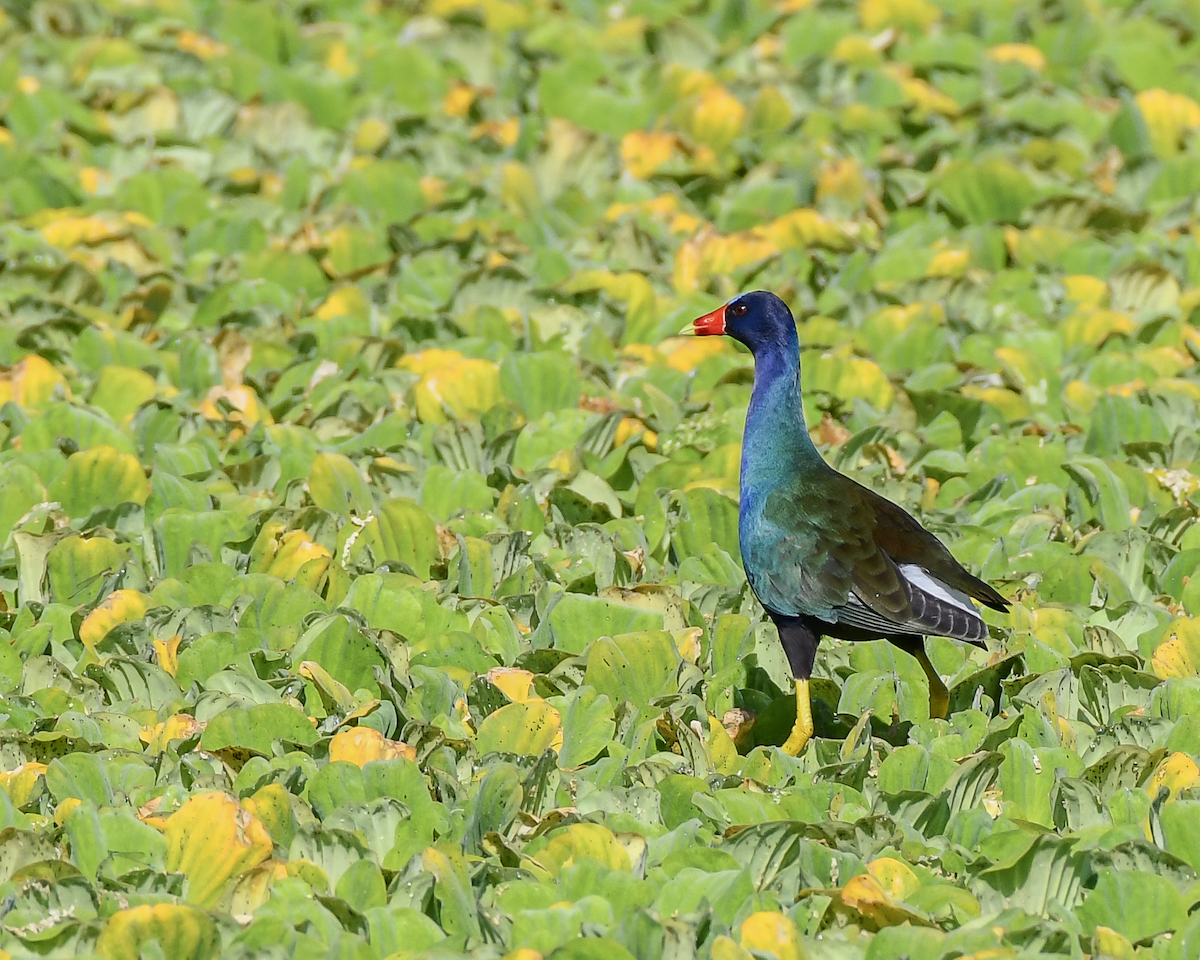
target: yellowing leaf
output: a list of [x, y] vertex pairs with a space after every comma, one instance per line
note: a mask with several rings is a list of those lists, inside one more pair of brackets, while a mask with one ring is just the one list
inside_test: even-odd
[[488, 681], [503, 692], [512, 702], [519, 703], [534, 699], [540, 699], [532, 691], [535, 675], [529, 671], [517, 668], [507, 667], [494, 667], [488, 671], [486, 676]]
[[1179, 152], [1185, 135], [1200, 127], [1200, 104], [1186, 95], [1170, 92], [1157, 87], [1137, 93], [1135, 101], [1146, 123], [1151, 141], [1159, 157], [1164, 158], [1173, 156]]
[[855, 208], [861, 206], [870, 190], [861, 164], [853, 157], [844, 157], [832, 160], [821, 166], [816, 185], [816, 198], [819, 202], [834, 199]]
[[695, 338], [683, 340], [680, 345], [672, 348], [668, 354], [667, 365], [676, 370], [686, 373], [690, 372], [706, 360], [712, 357], [733, 352], [729, 343], [723, 338], [711, 337], [709, 338]]
[[48, 243], [61, 249], [68, 249], [81, 245], [94, 245], [109, 241], [123, 239], [129, 235], [129, 226], [115, 218], [107, 218], [100, 215], [93, 215], [88, 217], [66, 216], [47, 223], [40, 228], [40, 232]]
[[79, 629], [79, 637], [85, 646], [93, 648], [117, 625], [140, 619], [153, 604], [152, 598], [140, 591], [123, 589], [112, 592], [94, 609], [83, 620]]
[[424, 375], [430, 372], [453, 365], [465, 359], [463, 355], [457, 351], [431, 348], [418, 352], [404, 355], [395, 365], [399, 368], [420, 375]]
[[56, 389], [61, 387], [68, 397], [66, 381], [53, 365], [38, 355], [29, 355], [10, 368], [0, 373], [0, 406], [8, 402], [13, 402], [25, 409], [36, 409], [52, 397]]
[[722, 86], [713, 85], [702, 91], [690, 117], [690, 132], [694, 139], [716, 151], [725, 150], [740, 133], [745, 121], [747, 111], [740, 101]]
[[[720, 935], [713, 942], [711, 948], [711, 960], [755, 960], [754, 955], [726, 935]], [[795, 0], [787, 0], [787, 2], [795, 2]]]
[[841, 38], [836, 44], [830, 54], [831, 59], [862, 68], [870, 68], [878, 65], [882, 60], [882, 54], [871, 42], [870, 38], [859, 34], [852, 34]]
[[1108, 284], [1100, 278], [1084, 274], [1063, 276], [1060, 281], [1067, 295], [1067, 300], [1081, 305], [1096, 306], [1102, 306], [1108, 298], [1109, 294]]
[[283, 535], [274, 554], [266, 565], [262, 568], [261, 572], [286, 580], [292, 579], [306, 563], [318, 559], [331, 560], [331, 554], [329, 550], [313, 541], [304, 530], [293, 530]]
[[152, 754], [157, 754], [166, 749], [172, 739], [187, 739], [193, 736], [204, 727], [188, 714], [176, 714], [164, 721], [149, 727], [144, 727], [140, 733], [140, 739], [147, 744], [147, 751]]
[[244, 386], [222, 387], [212, 387], [198, 409], [207, 417], [214, 420], [226, 420], [250, 426], [259, 421], [270, 425], [274, 422], [266, 405], [261, 403], [256, 393], [250, 387]]
[[207, 35], [199, 33], [193, 30], [182, 30], [176, 36], [176, 45], [183, 52], [191, 54], [202, 60], [206, 60], [225, 55], [228, 51], [227, 45]]
[[741, 947], [747, 950], [758, 951], [774, 955], [779, 960], [806, 960], [808, 954], [795, 923], [784, 914], [773, 911], [761, 911], [751, 915], [743, 922], [740, 935]]
[[815, 210], [802, 208], [783, 215], [760, 230], [780, 249], [803, 249], [816, 246], [838, 251], [848, 251], [854, 248], [854, 242], [847, 228], [827, 218]]
[[868, 872], [879, 884], [886, 894], [893, 899], [904, 900], [921, 888], [921, 881], [911, 867], [899, 860], [881, 856], [867, 865]]
[[1068, 347], [1083, 344], [1099, 348], [1111, 336], [1118, 335], [1131, 336], [1137, 327], [1130, 315], [1116, 311], [1085, 307], [1074, 312], [1063, 321], [1062, 328], [1064, 343]]
[[536, 180], [528, 167], [516, 162], [508, 162], [501, 167], [500, 198], [511, 211], [520, 216], [530, 216], [542, 205]]
[[1157, 796], [1160, 790], [1165, 787], [1169, 792], [1169, 799], [1174, 800], [1180, 792], [1200, 782], [1200, 767], [1185, 753], [1175, 752], [1163, 760], [1155, 770], [1146, 785], [1146, 790], [1152, 798]]
[[1166, 639], [1156, 647], [1151, 660], [1151, 667], [1155, 675], [1162, 679], [1190, 677], [1200, 675], [1200, 624], [1194, 618], [1178, 618], [1170, 625], [1164, 635]]
[[50, 494], [62, 504], [64, 510], [72, 517], [85, 518], [95, 509], [112, 507], [128, 502], [144, 504], [150, 496], [150, 483], [138, 458], [107, 445], [97, 445], [71, 455], [64, 470], [50, 487]]
[[480, 754], [499, 752], [531, 756], [540, 755], [548, 749], [560, 747], [562, 742], [562, 718], [558, 710], [541, 699], [528, 699], [522, 702], [511, 703], [489, 714], [480, 725], [475, 743]]
[[860, 398], [868, 401], [880, 411], [890, 408], [895, 395], [895, 390], [880, 367], [872, 361], [839, 353], [828, 353], [817, 362], [808, 364], [804, 371], [809, 389], [822, 390], [843, 398]]
[[935, 254], [926, 268], [925, 275], [929, 277], [947, 277], [954, 278], [964, 276], [970, 265], [970, 253], [965, 250], [944, 250]]
[[0, 788], [6, 792], [13, 806], [20, 808], [31, 801], [35, 790], [39, 787], [39, 782], [45, 775], [47, 768], [45, 764], [34, 762], [28, 762], [11, 771], [0, 773]]
[[940, 18], [940, 9], [928, 0], [862, 0], [859, 4], [859, 18], [862, 25], [868, 30], [876, 31], [892, 26], [905, 28], [920, 33], [928, 31]]
[[730, 775], [736, 773], [741, 763], [741, 759], [736, 746], [720, 720], [710, 715], [708, 719], [708, 732], [706, 744], [710, 761], [719, 774]]
[[[95, 952], [108, 960], [137, 960], [146, 954], [163, 956], [176, 960], [210, 960], [220, 954], [221, 942], [215, 923], [205, 911], [186, 904], [172, 903], [157, 903], [118, 911], [110, 916], [96, 941]], [[157, 947], [156, 951], [143, 953], [143, 946], [152, 943]]]
[[483, 359], [464, 359], [425, 374], [416, 386], [414, 392], [417, 415], [422, 422], [437, 423], [453, 419], [476, 419], [501, 400], [499, 373], [498, 365]]
[[329, 743], [329, 761], [346, 761], [361, 767], [372, 761], [401, 759], [416, 761], [416, 753], [414, 748], [402, 742], [387, 739], [377, 730], [371, 727], [359, 726], [339, 731]]
[[157, 662], [162, 669], [172, 677], [176, 675], [178, 668], [178, 649], [182, 640], [182, 636], [177, 634], [166, 640], [155, 638], [153, 642]]
[[592, 823], [575, 823], [552, 838], [544, 849], [533, 856], [532, 860], [556, 877], [566, 868], [585, 858], [593, 859], [614, 870], [630, 872], [632, 867], [629, 855], [611, 831], [603, 825]]
[[1046, 58], [1042, 51], [1038, 48], [1029, 44], [1019, 43], [1006, 43], [989, 48], [986, 55], [991, 59], [999, 63], [1019, 63], [1036, 72], [1042, 72], [1046, 66]]
[[165, 867], [168, 872], [183, 872], [189, 879], [186, 900], [208, 908], [214, 904], [231, 878], [250, 869], [270, 856], [274, 844], [260, 821], [224, 792], [210, 792], [191, 796], [166, 822], [164, 833], [167, 844]]
[[678, 145], [678, 139], [674, 134], [640, 131], [631, 131], [622, 138], [621, 147], [622, 161], [626, 169], [633, 177], [643, 180], [648, 179], [675, 156]]

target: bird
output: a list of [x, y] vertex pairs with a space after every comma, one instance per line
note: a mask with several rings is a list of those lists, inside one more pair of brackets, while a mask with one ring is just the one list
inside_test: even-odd
[[969, 573], [940, 541], [904, 509], [830, 466], [811, 442], [801, 403], [800, 343], [795, 322], [787, 303], [769, 291], [752, 291], [738, 296], [679, 331], [700, 336], [728, 335], [748, 347], [754, 358], [753, 389], [746, 417], [740, 464], [739, 545], [748, 582], [777, 630], [796, 683], [796, 720], [781, 750], [798, 757], [814, 734], [809, 685], [820, 640], [824, 637], [853, 641], [885, 639], [917, 660], [928, 678], [931, 717], [946, 719], [950, 694], [924, 649], [925, 636], [943, 636], [982, 647], [989, 631], [972, 599], [1000, 612], [1010, 603], [991, 586]]

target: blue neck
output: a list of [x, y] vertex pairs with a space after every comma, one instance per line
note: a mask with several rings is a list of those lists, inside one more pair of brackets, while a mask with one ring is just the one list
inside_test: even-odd
[[743, 502], [752, 487], [771, 485], [824, 462], [812, 442], [805, 424], [801, 399], [799, 342], [794, 327], [783, 338], [753, 345], [755, 364], [754, 386], [747, 414], [741, 462], [741, 489]]

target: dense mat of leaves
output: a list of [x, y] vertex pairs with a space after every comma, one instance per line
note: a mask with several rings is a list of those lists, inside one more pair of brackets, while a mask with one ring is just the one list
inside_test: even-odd
[[[1200, 8], [1189, 2], [631, 0], [609, 6], [542, 0], [6, 0], [0, 7], [0, 693], [0, 949], [23, 956], [309, 957], [842, 958], [1084, 955], [1189, 959], [1200, 949], [1200, 632], [1199, 330]], [[730, 342], [674, 340], [679, 325], [736, 291], [774, 288], [797, 311], [812, 434], [832, 461], [911, 510], [1016, 603], [985, 652], [931, 640], [931, 656], [952, 687], [952, 719], [929, 721], [923, 672], [884, 644], [825, 644], [813, 680], [818, 737], [796, 761], [778, 752], [793, 713], [787, 665], [742, 576], [736, 539], [737, 460], [752, 366]]]

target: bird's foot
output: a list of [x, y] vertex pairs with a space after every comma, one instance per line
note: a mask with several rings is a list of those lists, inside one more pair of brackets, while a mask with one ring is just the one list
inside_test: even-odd
[[814, 723], [812, 715], [808, 679], [800, 680], [799, 678], [796, 682], [796, 721], [789, 736], [781, 748], [784, 753], [793, 756], [798, 756], [803, 750], [814, 734]]

